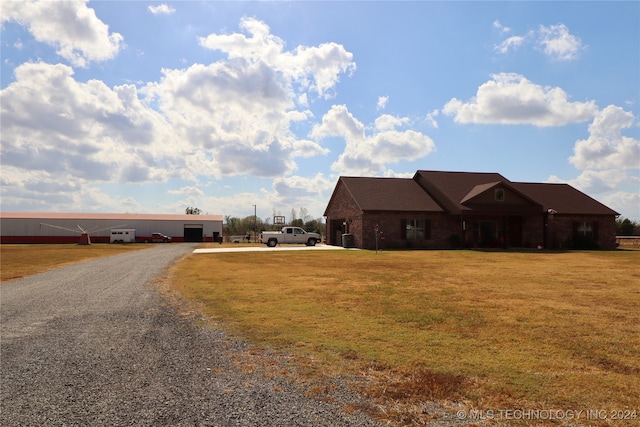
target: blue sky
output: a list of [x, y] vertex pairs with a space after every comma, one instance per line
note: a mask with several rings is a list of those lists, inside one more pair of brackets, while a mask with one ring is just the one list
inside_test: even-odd
[[411, 177], [417, 169], [458, 171], [499, 172], [512, 181], [567, 182], [631, 219], [640, 221], [640, 2], [416, 2], [276, 2], [12, 1], [1, 2], [2, 36], [1, 103], [2, 211], [181, 213], [190, 205], [206, 213], [244, 217], [256, 213], [265, 220], [303, 209], [313, 218], [321, 217], [339, 175]]

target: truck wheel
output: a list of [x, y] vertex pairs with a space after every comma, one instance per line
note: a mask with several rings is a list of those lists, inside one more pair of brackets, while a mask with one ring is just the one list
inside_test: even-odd
[[316, 239], [312, 238], [310, 238], [307, 242], [307, 246], [315, 246], [316, 244]]
[[267, 242], [267, 246], [270, 247], [275, 247], [277, 244], [277, 240], [275, 239], [269, 239]]

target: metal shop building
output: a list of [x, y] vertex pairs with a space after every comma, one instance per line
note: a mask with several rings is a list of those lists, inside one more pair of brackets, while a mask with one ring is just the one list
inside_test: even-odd
[[151, 241], [152, 233], [161, 233], [172, 238], [173, 242], [206, 242], [217, 241], [222, 236], [223, 224], [223, 217], [219, 215], [181, 215], [159, 214], [115, 214], [93, 213], [50, 213], [0, 212], [0, 243], [78, 243], [83, 235], [87, 235], [92, 243], [109, 243], [111, 229], [135, 229], [136, 242]]

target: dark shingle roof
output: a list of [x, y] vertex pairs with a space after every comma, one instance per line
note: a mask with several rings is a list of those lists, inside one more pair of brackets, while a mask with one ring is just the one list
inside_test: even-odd
[[490, 189], [495, 187], [502, 183], [498, 182], [490, 182], [492, 183], [481, 184], [474, 186], [465, 196], [460, 202], [461, 203], [468, 201]]
[[551, 208], [560, 214], [619, 215], [615, 211], [567, 184], [527, 183], [518, 183], [510, 181], [498, 173], [450, 172], [418, 170], [412, 179], [406, 178], [340, 177], [340, 180], [362, 211], [399, 211], [446, 212], [456, 215], [472, 211], [475, 207], [464, 205], [475, 197], [498, 185], [504, 186], [530, 202], [528, 212], [544, 212]]
[[499, 183], [502, 183], [508, 186], [510, 181], [498, 173], [455, 172], [431, 171], [419, 170], [414, 176], [414, 180], [420, 183], [432, 196], [436, 200], [449, 212], [455, 214], [469, 210], [466, 206], [462, 205], [462, 203], [474, 189], [480, 190], [484, 187], [490, 187]]
[[386, 211], [417, 211], [442, 212], [442, 208], [412, 179], [408, 178], [381, 178], [359, 177], [341, 177], [340, 179], [362, 211], [369, 211], [373, 210]]
[[571, 186], [567, 184], [547, 183], [523, 183], [513, 182], [512, 186], [536, 201], [543, 205], [545, 211], [551, 209], [555, 210], [558, 214], [582, 214], [605, 215], [618, 215], [618, 213], [601, 203]]

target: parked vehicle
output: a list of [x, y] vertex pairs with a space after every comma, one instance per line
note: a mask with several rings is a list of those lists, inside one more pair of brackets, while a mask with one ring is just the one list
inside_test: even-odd
[[321, 241], [321, 236], [317, 233], [310, 233], [299, 227], [284, 226], [281, 231], [271, 232], [264, 231], [259, 235], [260, 241], [270, 247], [274, 247], [279, 244], [305, 244], [309, 246], [315, 246], [316, 243]]
[[156, 243], [170, 243], [172, 240], [172, 238], [161, 233], [153, 233], [151, 237], [151, 242]]
[[110, 229], [110, 243], [131, 243], [136, 241], [135, 229]]

